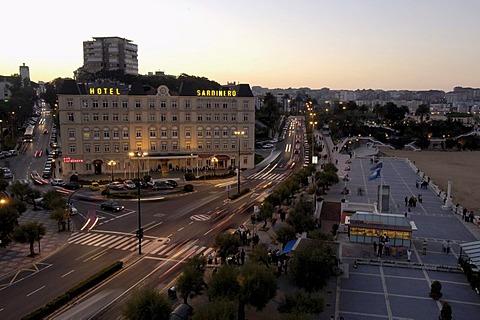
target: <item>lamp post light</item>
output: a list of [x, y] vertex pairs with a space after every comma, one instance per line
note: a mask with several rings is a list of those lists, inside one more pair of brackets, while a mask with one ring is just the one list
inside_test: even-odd
[[312, 143], [311, 160], [312, 160], [311, 162], [313, 165], [313, 158], [315, 149], [314, 146], [315, 146], [314, 131], [315, 125], [317, 125], [317, 121], [310, 121], [310, 123], [312, 126]]
[[214, 173], [214, 178], [216, 175], [216, 166], [218, 162], [218, 157], [217, 159], [214, 155], [211, 160], [211, 161], [213, 165]]
[[238, 170], [237, 175], [238, 173], [237, 188], [237, 193], [240, 194], [240, 181], [241, 163], [240, 159], [241, 151], [241, 137], [245, 135], [245, 132], [243, 131], [235, 131], [234, 133], [237, 137], [238, 135], [238, 164], [237, 166]]
[[111, 168], [111, 180], [113, 183], [114, 179], [114, 174], [113, 169], [114, 171], [114, 166], [118, 165], [117, 164], [116, 161], [112, 160], [111, 159], [108, 163], [108, 166], [112, 167]]
[[147, 156], [148, 154], [147, 152], [143, 152], [139, 150], [137, 150], [137, 151], [129, 153], [130, 159], [134, 157], [138, 158], [138, 165], [137, 170], [138, 176], [137, 193], [138, 197], [137, 201], [138, 207], [138, 228], [137, 232], [138, 244], [138, 250], [140, 256], [142, 254], [141, 247], [141, 246], [143, 235], [143, 231], [141, 221], [141, 199], [140, 166], [140, 158]]

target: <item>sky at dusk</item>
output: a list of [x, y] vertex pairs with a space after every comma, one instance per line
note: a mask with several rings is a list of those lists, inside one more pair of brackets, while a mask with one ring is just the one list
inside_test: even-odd
[[2, 41], [0, 47], [0, 75], [11, 75], [19, 72], [19, 66], [24, 63], [29, 67], [32, 80], [48, 82], [58, 77], [73, 77], [73, 71], [83, 65], [83, 42], [96, 37], [117, 36], [131, 40], [138, 45], [139, 74], [161, 71], [171, 75], [186, 74], [205, 77], [223, 84], [233, 81], [270, 88], [307, 87], [314, 89], [325, 87], [333, 89], [406, 89], [415, 90], [438, 89], [450, 91], [456, 86], [480, 87], [480, 42], [478, 38], [480, 27], [480, 0], [405, 0], [399, 1], [377, 0], [262, 0], [225, 1], [209, 0], [145, 0], [137, 1], [85, 0], [78, 2], [59, 0], [18, 0], [2, 3]]

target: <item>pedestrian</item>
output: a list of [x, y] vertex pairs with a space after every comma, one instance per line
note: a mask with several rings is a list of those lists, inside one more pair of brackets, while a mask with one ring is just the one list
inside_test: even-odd
[[213, 262], [213, 257], [211, 253], [209, 253], [208, 258], [208, 264], [212, 264]]
[[408, 205], [408, 196], [406, 196], [405, 199], [405, 207], [409, 206]]
[[384, 245], [385, 250], [385, 254], [386, 256], [390, 256], [390, 245], [389, 241], [386, 241]]
[[279, 259], [277, 262], [277, 276], [280, 276], [281, 275], [283, 264], [282, 266], [282, 261]]
[[423, 199], [423, 198], [422, 194], [419, 194], [418, 197], [418, 202], [421, 203], [422, 203]]
[[241, 265], [244, 265], [245, 261], [245, 252], [243, 248], [242, 249], [240, 255]]
[[474, 212], [473, 211], [474, 210], [470, 211], [469, 218], [469, 222], [473, 223], [474, 221]]
[[377, 254], [377, 245], [376, 241], [373, 242], [374, 254]]
[[407, 217], [408, 219], [408, 211], [405, 211], [404, 215], [406, 219]]
[[443, 253], [446, 253], [447, 251], [447, 243], [445, 239], [444, 239], [442, 243], [442, 247]]
[[411, 256], [412, 252], [410, 248], [408, 249], [407, 250], [407, 261], [410, 262], [411, 260]]
[[425, 255], [426, 255], [427, 249], [427, 247], [428, 245], [426, 240], [424, 240], [422, 246], [422, 254]]
[[447, 240], [447, 244], [446, 253], [449, 254], [451, 250], [451, 245], [450, 240]]
[[377, 257], [381, 257], [382, 256], [383, 244], [381, 241], [378, 245], [378, 248]]
[[419, 187], [419, 182], [420, 181], [416, 180], [415, 185], [418, 190]]
[[286, 257], [283, 261], [283, 266], [285, 275], [289, 274], [288, 273], [287, 268], [288, 270], [288, 260]]

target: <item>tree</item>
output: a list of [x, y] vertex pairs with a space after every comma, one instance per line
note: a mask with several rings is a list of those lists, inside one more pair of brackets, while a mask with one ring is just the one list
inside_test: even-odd
[[253, 250], [253, 251], [249, 257], [249, 260], [255, 263], [263, 264], [267, 267], [269, 267], [268, 254], [268, 252], [265, 243], [259, 243]]
[[122, 312], [124, 317], [129, 320], [141, 320], [145, 319], [160, 320], [166, 320], [170, 319], [170, 315], [172, 308], [170, 301], [166, 296], [159, 293], [156, 289], [149, 287], [145, 287], [135, 291], [132, 295], [126, 302]]
[[203, 290], [207, 288], [207, 285], [204, 280], [204, 275], [206, 263], [205, 257], [201, 256], [195, 256], [189, 260], [183, 272], [179, 277], [177, 281], [177, 288], [183, 297], [185, 305], [186, 303], [187, 305], [188, 297], [192, 297], [202, 294]]
[[51, 219], [57, 221], [58, 226], [58, 230], [59, 232], [64, 231], [66, 231], [66, 221], [69, 217], [69, 210], [64, 207], [57, 207], [51, 212], [50, 217]]
[[213, 275], [209, 283], [208, 293], [209, 299], [214, 301], [219, 300], [236, 301], [240, 287], [239, 283], [237, 281], [238, 269], [233, 266], [223, 264], [218, 270], [218, 272]]
[[35, 256], [34, 246], [34, 242], [37, 241], [39, 245], [39, 253], [40, 251], [40, 241], [45, 234], [46, 234], [46, 230], [45, 226], [41, 223], [37, 221], [30, 221], [17, 227], [14, 232], [13, 235], [14, 240], [19, 243], [24, 244], [28, 243], [30, 247], [30, 255], [31, 257]]
[[277, 231], [276, 229], [276, 234], [275, 236], [276, 240], [282, 243], [282, 248], [285, 248], [286, 244], [291, 240], [296, 239], [296, 232], [294, 227], [290, 225], [286, 224], [287, 225], [282, 225]]
[[266, 201], [264, 202], [263, 202], [259, 209], [258, 220], [261, 221], [263, 220], [264, 222], [263, 228], [266, 228], [267, 222], [269, 218], [271, 221], [275, 209], [272, 203], [267, 201]]
[[17, 180], [14, 180], [10, 186], [10, 191], [16, 196], [20, 198], [20, 200], [24, 201], [24, 197], [28, 195], [32, 190], [33, 188], [27, 183], [23, 183]]
[[420, 116], [420, 122], [423, 122], [425, 116], [428, 116], [430, 112], [430, 108], [426, 105], [424, 104], [420, 104], [417, 108], [415, 112], [415, 115]]
[[50, 190], [45, 193], [43, 197], [43, 201], [46, 208], [50, 210], [53, 210], [57, 208], [66, 208], [67, 203], [65, 199], [57, 192], [54, 190]]
[[305, 199], [301, 198], [290, 213], [287, 219], [287, 221], [294, 229], [296, 233], [300, 233], [314, 229], [315, 225], [313, 214], [313, 207], [312, 203], [305, 200]]
[[316, 242], [314, 243], [308, 243], [296, 249], [296, 255], [291, 259], [290, 266], [290, 274], [295, 284], [299, 287], [305, 289], [306, 292], [310, 294], [315, 291], [321, 290], [325, 286], [327, 282], [334, 274], [334, 268], [336, 265], [336, 261], [335, 254], [332, 248], [323, 242]]
[[237, 306], [234, 301], [222, 300], [216, 300], [206, 305], [202, 306], [196, 310], [192, 320], [209, 320], [213, 319], [218, 320], [237, 320]]
[[220, 256], [222, 263], [226, 263], [226, 256], [237, 253], [238, 249], [241, 244], [240, 238], [234, 234], [224, 233], [220, 233], [215, 236], [213, 246], [217, 251], [218, 256]]
[[8, 206], [1, 206], [0, 209], [0, 247], [6, 247], [11, 241], [12, 234], [14, 230], [18, 223], [19, 214], [15, 207], [6, 205]]
[[287, 292], [281, 300], [278, 307], [278, 311], [283, 314], [287, 313], [300, 315], [313, 314], [318, 314], [324, 311], [324, 302], [323, 298], [319, 295], [307, 295], [304, 291], [300, 290], [296, 290], [293, 292]]

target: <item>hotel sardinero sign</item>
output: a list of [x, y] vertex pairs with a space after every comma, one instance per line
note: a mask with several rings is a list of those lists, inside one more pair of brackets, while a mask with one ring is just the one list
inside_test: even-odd
[[237, 91], [235, 90], [204, 90], [200, 89], [196, 91], [197, 96], [202, 97], [236, 97], [237, 95]]
[[118, 88], [106, 87], [98, 87], [94, 88], [89, 88], [89, 94], [92, 95], [120, 95], [120, 91]]

